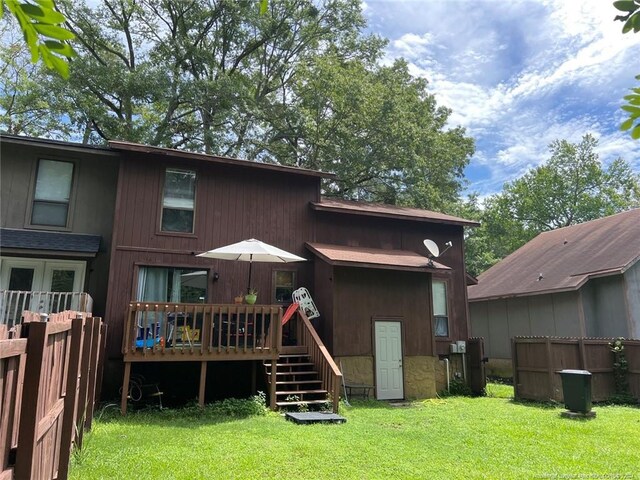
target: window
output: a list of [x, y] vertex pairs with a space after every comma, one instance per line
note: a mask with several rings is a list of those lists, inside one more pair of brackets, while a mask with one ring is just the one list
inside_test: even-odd
[[204, 270], [158, 267], [139, 267], [137, 301], [154, 301], [180, 303], [204, 303], [206, 300], [208, 272]]
[[434, 329], [434, 335], [437, 337], [449, 337], [448, 310], [448, 306], [446, 282], [434, 280], [432, 283], [433, 301]]
[[166, 169], [163, 199], [161, 230], [165, 232], [172, 232], [193, 233], [195, 196], [195, 188], [196, 174], [194, 171], [174, 169]]
[[70, 162], [47, 160], [39, 160], [35, 192], [31, 215], [31, 224], [36, 225], [66, 227], [68, 222], [68, 215], [74, 165]]
[[295, 271], [278, 271], [274, 271], [274, 297], [276, 302], [288, 304], [292, 302], [292, 294], [295, 289], [296, 273]]

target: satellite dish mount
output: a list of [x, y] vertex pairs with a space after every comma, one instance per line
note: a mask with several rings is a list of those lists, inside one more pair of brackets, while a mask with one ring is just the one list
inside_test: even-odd
[[444, 250], [441, 252], [437, 244], [433, 241], [429, 239], [424, 239], [423, 243], [426, 248], [428, 252], [427, 256], [429, 260], [428, 267], [434, 267], [433, 259], [437, 258], [450, 248], [453, 246], [451, 241], [446, 242]]

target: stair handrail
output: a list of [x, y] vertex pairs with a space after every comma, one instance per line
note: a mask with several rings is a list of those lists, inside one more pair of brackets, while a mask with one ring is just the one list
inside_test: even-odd
[[298, 308], [298, 319], [303, 326], [301, 338], [302, 345], [308, 347], [308, 354], [318, 371], [322, 384], [323, 389], [331, 394], [333, 411], [334, 413], [338, 413], [340, 390], [342, 379], [342, 373], [325, 346], [305, 313], [303, 308]]

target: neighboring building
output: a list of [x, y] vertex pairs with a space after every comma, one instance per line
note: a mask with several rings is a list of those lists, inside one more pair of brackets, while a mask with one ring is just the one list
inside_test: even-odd
[[[47, 140], [3, 135], [0, 140], [1, 183], [0, 222], [0, 290], [51, 292], [90, 292], [93, 299], [93, 310], [98, 315], [103, 315], [105, 310], [110, 249], [119, 161], [119, 155], [106, 147], [94, 147]], [[60, 296], [4, 296], [0, 300], [0, 321], [12, 322], [17, 307], [25, 306], [32, 310], [49, 311], [53, 303], [58, 303]], [[68, 307], [78, 308], [82, 303], [78, 296], [63, 303]]]
[[472, 335], [485, 337], [485, 351], [490, 359], [488, 368], [498, 375], [509, 375], [511, 366], [511, 338], [515, 336], [551, 336], [640, 338], [640, 209], [635, 209], [604, 218], [543, 233], [479, 276], [477, 285], [468, 287]]
[[[157, 302], [179, 304], [227, 305], [247, 288], [248, 263], [196, 258], [197, 253], [253, 237], [308, 259], [302, 263], [253, 265], [252, 285], [259, 291], [258, 304], [287, 306], [293, 289], [304, 285], [311, 293], [322, 316], [313, 322], [331, 354], [341, 362], [351, 382], [375, 384], [377, 398], [429, 397], [444, 386], [444, 374], [439, 357], [448, 355], [451, 343], [469, 338], [463, 246], [463, 229], [476, 223], [431, 211], [322, 198], [321, 179], [334, 176], [315, 171], [113, 141], [108, 148], [96, 149], [30, 139], [13, 139], [16, 157], [37, 145], [40, 150], [32, 155], [34, 164], [41, 158], [73, 158], [82, 165], [73, 181], [79, 190], [85, 175], [101, 164], [105, 172], [90, 180], [90, 197], [74, 197], [75, 215], [82, 214], [89, 225], [104, 220], [105, 231], [74, 220], [73, 231], [101, 235], [102, 243], [96, 258], [109, 261], [108, 274], [101, 268], [99, 278], [108, 280], [104, 310], [94, 308], [108, 323], [107, 349], [109, 360], [104, 379], [114, 387], [121, 382], [123, 333], [130, 302]], [[190, 360], [207, 360], [218, 391], [255, 375], [257, 356], [255, 348], [252, 354], [224, 360], [251, 360], [243, 362], [212, 362], [222, 357], [180, 357], [184, 361], [171, 371], [155, 362], [146, 375], [170, 375], [177, 380], [197, 378], [197, 365]], [[442, 246], [449, 241], [454, 245], [434, 262], [429, 260], [422, 241], [427, 237]], [[19, 166], [3, 162], [3, 223], [5, 207], [5, 177], [12, 177]], [[133, 362], [150, 362], [153, 356], [139, 358], [132, 352]], [[19, 227], [32, 232], [32, 224], [21, 223]], [[36, 189], [36, 173], [27, 184]], [[104, 162], [91, 162], [98, 155], [106, 156]], [[23, 203], [33, 202], [33, 194], [25, 196]], [[93, 294], [93, 284], [85, 282], [86, 290]], [[71, 227], [53, 226], [58, 231]]]

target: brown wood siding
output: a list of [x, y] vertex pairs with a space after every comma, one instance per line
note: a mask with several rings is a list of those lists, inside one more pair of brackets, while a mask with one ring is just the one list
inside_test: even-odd
[[[236, 295], [247, 290], [249, 263], [215, 260], [196, 257], [197, 253], [253, 237], [306, 258], [312, 257], [303, 245], [314, 238], [314, 225], [309, 203], [318, 199], [318, 178], [297, 176], [278, 172], [258, 172], [248, 168], [201, 164], [196, 162], [168, 162], [162, 157], [151, 158], [134, 156], [123, 159], [118, 196], [117, 225], [115, 229], [108, 306], [106, 320], [109, 325], [108, 351], [111, 356], [119, 355], [122, 335], [122, 324], [129, 301], [135, 298], [137, 265], [166, 266], [205, 269], [210, 270], [208, 296], [208, 303], [231, 303]], [[169, 234], [160, 232], [162, 191], [166, 167], [189, 169], [197, 171], [194, 234]], [[259, 290], [258, 303], [272, 304], [273, 272], [284, 264], [254, 263], [252, 285]], [[297, 271], [297, 285], [310, 285], [313, 280], [313, 263], [288, 263], [285, 268]], [[213, 282], [212, 272], [219, 273], [219, 279]]]
[[[93, 314], [101, 317], [104, 313], [107, 296], [107, 284], [118, 171], [119, 158], [104, 152], [89, 150], [83, 151], [78, 149], [68, 150], [42, 145], [17, 145], [1, 141], [2, 174], [1, 178], [0, 225], [5, 228], [31, 228], [29, 214], [34, 193], [37, 167], [39, 159], [45, 159], [74, 162], [74, 175], [69, 210], [71, 228], [46, 228], [46, 230], [58, 230], [68, 232], [101, 235], [100, 250], [96, 256], [87, 262], [84, 290], [91, 295], [94, 301]], [[58, 256], [48, 255], [47, 258], [65, 258], [64, 253]], [[33, 257], [44, 258], [41, 254]]]
[[333, 273], [333, 291], [335, 306], [333, 333], [333, 356], [373, 356], [372, 322], [374, 318], [399, 317], [403, 319], [404, 341], [403, 352], [404, 356], [433, 355], [432, 318], [428, 293], [430, 282], [429, 273], [423, 273], [343, 267], [335, 267]]
[[333, 293], [333, 267], [316, 257], [314, 264], [314, 283], [311, 292], [315, 303], [320, 313], [319, 320], [314, 323], [317, 327], [318, 333], [330, 352], [333, 352], [334, 313], [335, 307]]
[[450, 336], [445, 338], [436, 338], [437, 354], [449, 354], [449, 344], [456, 340], [466, 340], [469, 336], [468, 312], [466, 294], [466, 282], [464, 262], [463, 230], [461, 226], [424, 223], [393, 219], [385, 219], [373, 217], [359, 217], [355, 215], [324, 212], [316, 212], [317, 220], [317, 234], [316, 238], [318, 243], [332, 243], [341, 245], [408, 250], [427, 255], [422, 241], [427, 238], [434, 240], [442, 248], [447, 241], [452, 241], [453, 245], [437, 261], [450, 267], [452, 271], [440, 274], [434, 274], [434, 279], [448, 279]]

